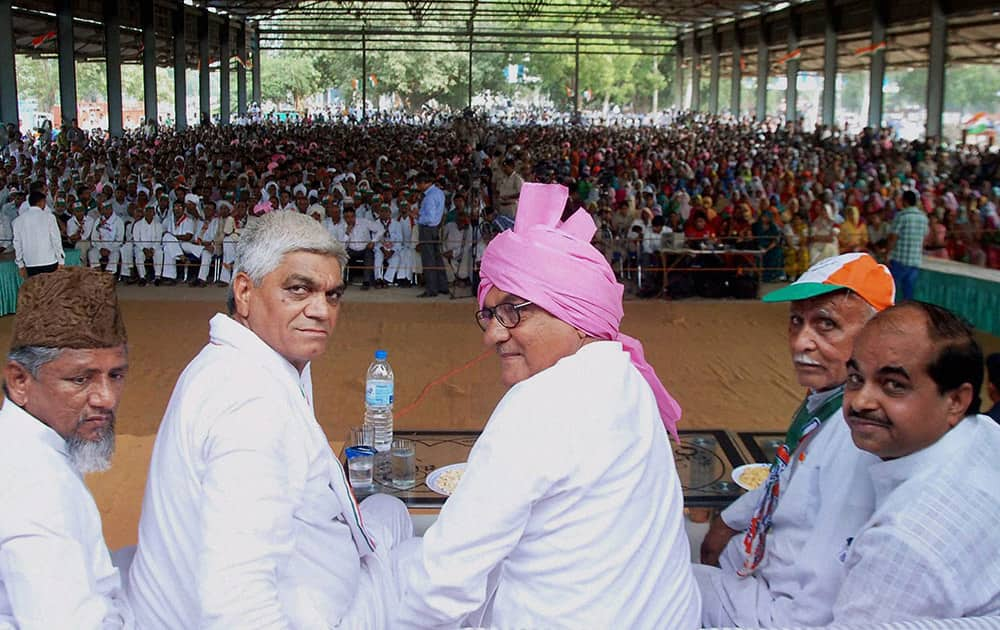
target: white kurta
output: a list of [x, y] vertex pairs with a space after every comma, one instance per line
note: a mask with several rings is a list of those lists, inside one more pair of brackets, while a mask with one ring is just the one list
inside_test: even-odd
[[0, 547], [0, 628], [12, 627], [21, 630], [79, 629], [83, 630], [121, 628], [130, 625], [131, 617], [123, 597], [119, 572], [113, 565], [103, 537], [100, 513], [78, 470], [69, 463], [64, 438], [9, 400], [4, 399], [0, 422], [4, 437], [0, 442]]
[[[682, 523], [683, 497], [670, 446], [650, 388], [617, 342], [593, 342], [551, 367], [512, 387], [500, 402], [470, 454], [468, 468], [456, 493], [449, 498], [406, 572], [406, 594], [397, 618], [401, 628], [455, 627], [462, 622], [493, 628], [694, 628], [699, 626], [699, 596], [691, 574], [688, 540]], [[487, 602], [491, 585], [497, 586], [483, 619], [464, 619]]]
[[[395, 524], [376, 532], [383, 545], [373, 554], [344, 474], [314, 416], [309, 366], [301, 374], [250, 330], [221, 313], [210, 321], [210, 342], [181, 374], [160, 427], [152, 456], [139, 527], [139, 545], [130, 573], [129, 593], [139, 627], [145, 630], [193, 628], [243, 629], [324, 628], [328, 627], [379, 628], [394, 596], [383, 588], [379, 571], [394, 540], [408, 534]], [[404, 505], [393, 498], [400, 517], [408, 519]]]
[[921, 618], [942, 618], [1000, 616], [1000, 448], [1000, 426], [986, 415], [967, 416], [934, 444], [909, 456], [889, 461], [880, 461], [868, 467], [876, 492], [876, 511], [852, 543], [845, 562], [847, 577], [836, 601], [834, 615], [837, 622], [867, 625], [884, 621], [900, 621]]
[[[737, 575], [744, 562], [743, 533], [732, 539], [720, 558], [721, 570], [697, 564], [695, 569], [702, 592], [706, 624], [773, 627], [823, 625], [832, 621], [832, 606], [844, 576], [841, 556], [851, 539], [874, 510], [874, 493], [866, 468], [878, 458], [855, 447], [841, 411], [837, 411], [792, 457], [781, 477], [781, 493], [767, 538], [765, 556], [757, 571], [750, 578]], [[722, 513], [723, 520], [733, 529], [742, 530], [748, 527], [762, 489], [745, 494]], [[809, 408], [815, 410], [825, 399], [821, 393], [810, 396]], [[725, 611], [722, 618], [712, 617], [713, 609]]]

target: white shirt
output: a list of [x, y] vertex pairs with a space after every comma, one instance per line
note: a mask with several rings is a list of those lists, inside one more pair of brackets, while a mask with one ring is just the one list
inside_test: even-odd
[[[394, 251], [401, 249], [403, 242], [402, 226], [398, 221], [390, 219], [388, 227], [383, 224], [381, 220], [377, 220], [371, 224], [374, 239], [378, 247], [385, 247], [388, 242], [388, 249]], [[388, 231], [388, 236], [385, 235]]]
[[122, 243], [125, 228], [121, 218], [117, 215], [112, 213], [109, 217], [100, 216], [93, 228], [91, 236], [91, 241], [94, 247], [110, 249], [117, 249]]
[[140, 520], [138, 549], [130, 572], [129, 597], [142, 630], [195, 628], [244, 629], [322, 628], [334, 626], [343, 617], [359, 588], [363, 556], [370, 554], [372, 541], [364, 537], [357, 518], [358, 513], [342, 469], [313, 413], [311, 380], [309, 366], [301, 373], [247, 328], [221, 313], [210, 321], [210, 342], [183, 372], [173, 392], [155, 442]]
[[347, 248], [352, 250], [359, 251], [367, 247], [367, 245], [374, 242], [373, 235], [373, 231], [368, 221], [358, 217], [353, 227], [348, 226], [346, 222], [342, 221], [342, 241]]
[[876, 511], [852, 542], [845, 564], [847, 576], [833, 608], [836, 622], [868, 625], [884, 621], [900, 621], [922, 618], [986, 617], [1000, 615], [1000, 460], [1000, 426], [986, 415], [967, 416], [931, 446], [900, 459], [877, 462], [868, 467], [876, 492]]
[[0, 443], [0, 543], [0, 627], [12, 626], [21, 630], [78, 629], [83, 630], [121, 628], [132, 620], [124, 601], [118, 570], [113, 565], [103, 537], [100, 513], [80, 474], [69, 462], [64, 438], [10, 401], [4, 398], [0, 421], [4, 436]]
[[[721, 571], [713, 572], [714, 588], [722, 594], [722, 603], [728, 614], [742, 627], [769, 626], [819, 626], [832, 622], [832, 606], [843, 579], [843, 566], [839, 558], [853, 536], [874, 511], [874, 490], [865, 470], [878, 458], [855, 447], [841, 410], [837, 410], [794, 454], [780, 477], [780, 497], [772, 517], [772, 526], [766, 540], [765, 557], [752, 577], [737, 576], [745, 558], [742, 533], [734, 536], [720, 558]], [[761, 488], [741, 497], [722, 513], [723, 521], [732, 529], [743, 530], [748, 527], [761, 492]], [[809, 396], [808, 408], [815, 411], [827, 397], [821, 392]]]
[[71, 216], [67, 222], [67, 236], [71, 236], [80, 235], [80, 240], [85, 241], [89, 239], [91, 235], [94, 223], [93, 218], [86, 214], [82, 221], [78, 220], [75, 216]]
[[147, 222], [145, 218], [141, 218], [133, 223], [132, 232], [132, 236], [133, 242], [141, 248], [154, 248], [160, 245], [163, 230], [161, 223], [154, 218], [152, 221]]
[[486, 602], [488, 583], [496, 582], [496, 590], [483, 620], [466, 620], [489, 628], [695, 628], [699, 626], [699, 598], [690, 567], [688, 540], [682, 523], [683, 498], [670, 447], [652, 392], [618, 342], [592, 342], [553, 366], [512, 387], [498, 405], [471, 452], [468, 467], [457, 490], [446, 502], [436, 523], [425, 533], [422, 550], [406, 573], [408, 591], [398, 614], [399, 628], [453, 627]]
[[23, 214], [19, 216], [12, 222], [13, 236], [13, 243], [15, 251], [15, 262], [18, 267], [36, 267], [50, 265], [55, 263], [63, 264], [65, 259], [60, 233], [55, 216], [49, 212], [36, 206], [32, 206]]
[[447, 222], [444, 227], [444, 236], [442, 246], [442, 252], [451, 252], [454, 260], [458, 261], [466, 257], [471, 247], [471, 228], [460, 229], [456, 222]]

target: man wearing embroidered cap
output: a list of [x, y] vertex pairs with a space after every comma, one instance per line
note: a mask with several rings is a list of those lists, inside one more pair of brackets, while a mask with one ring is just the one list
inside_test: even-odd
[[324, 353], [338, 317], [346, 251], [319, 223], [297, 212], [273, 211], [256, 220], [240, 234], [227, 314], [216, 314], [210, 322], [209, 342], [187, 367], [175, 387], [157, 435], [140, 517], [138, 550], [130, 572], [129, 599], [142, 630], [202, 628], [351, 628], [376, 630], [386, 627], [386, 616], [398, 597], [389, 554], [395, 543], [412, 535], [412, 523], [402, 502], [385, 494], [369, 497], [359, 506], [314, 414], [310, 363]]
[[843, 418], [842, 399], [854, 340], [870, 317], [892, 305], [895, 293], [891, 273], [867, 254], [853, 253], [826, 259], [812, 266], [795, 282], [764, 297], [764, 302], [790, 302], [789, 345], [797, 381], [809, 390], [777, 452], [767, 482], [744, 495], [715, 518], [701, 548], [702, 565], [694, 566], [703, 601], [702, 623], [707, 626], [774, 627], [826, 625], [832, 621], [832, 607], [843, 577], [840, 558], [850, 539], [872, 513], [875, 495], [866, 469], [876, 458], [855, 447]]
[[514, 228], [493, 238], [483, 255], [477, 317], [485, 344], [498, 352], [502, 382], [509, 387], [472, 451], [461, 483], [423, 539], [421, 551], [407, 565], [407, 592], [397, 619], [401, 628], [451, 627], [459, 624], [490, 627], [694, 628], [699, 622], [698, 594], [691, 574], [688, 545], [682, 522], [682, 496], [667, 433], [673, 433], [681, 411], [643, 356], [641, 343], [619, 332], [623, 290], [603, 256], [589, 243], [596, 227], [586, 212], [576, 212], [565, 222], [560, 221], [569, 192], [560, 185], [523, 184]]
[[0, 582], [0, 627], [105, 629], [126, 627], [132, 619], [124, 600], [119, 571], [113, 565], [105, 543], [98, 508], [83, 481], [83, 474], [108, 468], [114, 448], [115, 419], [128, 366], [125, 329], [117, 303], [113, 278], [94, 269], [65, 268], [31, 278], [21, 286], [4, 382], [5, 398], [0, 416], [4, 437], [0, 442]]

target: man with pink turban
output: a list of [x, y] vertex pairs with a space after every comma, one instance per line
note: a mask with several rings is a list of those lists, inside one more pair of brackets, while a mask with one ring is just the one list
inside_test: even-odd
[[497, 349], [503, 383], [511, 388], [497, 406], [470, 455], [464, 477], [414, 554], [404, 560], [406, 592], [396, 620], [404, 628], [479, 626], [495, 628], [561, 627], [622, 628], [696, 628], [700, 622], [700, 599], [690, 568], [689, 545], [682, 521], [683, 498], [669, 443], [681, 410], [644, 359], [640, 342], [619, 332], [623, 290], [603, 256], [589, 243], [596, 227], [585, 211], [560, 221], [569, 191], [560, 185], [523, 184], [514, 228], [494, 237], [483, 256], [476, 317], [486, 345]]

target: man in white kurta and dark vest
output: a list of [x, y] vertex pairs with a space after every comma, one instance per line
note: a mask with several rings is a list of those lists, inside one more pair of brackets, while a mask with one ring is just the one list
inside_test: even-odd
[[398, 598], [389, 550], [413, 533], [406, 507], [396, 498], [378, 494], [358, 504], [316, 418], [313, 406], [310, 362], [324, 353], [339, 313], [345, 250], [318, 222], [296, 212], [274, 211], [254, 221], [240, 234], [227, 314], [218, 314], [210, 320], [209, 343], [187, 367], [175, 387], [156, 438], [140, 519], [138, 550], [130, 573], [129, 594], [139, 627], [149, 630], [191, 628], [351, 628], [382, 629]]
[[6, 397], [0, 415], [0, 527], [0, 628], [106, 630], [131, 626], [131, 615], [125, 603], [120, 576], [104, 541], [99, 510], [83, 481], [83, 474], [107, 469], [113, 452], [116, 412], [122, 393], [128, 366], [125, 329], [117, 303], [113, 277], [97, 270], [72, 266], [34, 277], [21, 286], [9, 353], [4, 372]]
[[983, 377], [983, 355], [970, 326], [944, 308], [910, 301], [878, 314], [859, 335], [849, 365], [843, 411], [855, 445], [880, 459], [866, 469], [876, 491], [875, 513], [856, 535], [843, 557], [846, 575], [834, 606], [834, 621], [861, 627], [885, 621], [906, 621], [923, 618], [991, 617], [1000, 621], [1000, 526], [1000, 427], [988, 416], [978, 415]]
[[789, 347], [798, 382], [809, 390], [777, 452], [767, 481], [759, 488], [744, 495], [714, 519], [701, 547], [702, 565], [695, 565], [695, 575], [702, 593], [704, 626], [776, 627], [825, 625], [832, 621], [832, 604], [843, 579], [843, 565], [839, 558], [851, 538], [872, 513], [875, 495], [866, 470], [877, 458], [854, 447], [841, 410], [847, 365], [856, 335], [874, 314], [892, 305], [895, 289], [889, 270], [867, 254], [852, 253], [824, 260], [814, 265], [794, 283], [763, 298], [769, 302], [790, 301]]
[[560, 221], [569, 192], [560, 185], [524, 184], [515, 228], [495, 238], [484, 253], [477, 317], [485, 344], [498, 352], [502, 380], [509, 388], [473, 448], [462, 480], [423, 539], [422, 548], [404, 561], [407, 591], [396, 618], [399, 628], [457, 627], [461, 625], [495, 628], [698, 628], [699, 595], [691, 573], [688, 541], [683, 524], [683, 499], [669, 440], [681, 411], [644, 358], [640, 342], [619, 332], [623, 290], [602, 255], [590, 245], [595, 223], [580, 210], [564, 223]]

